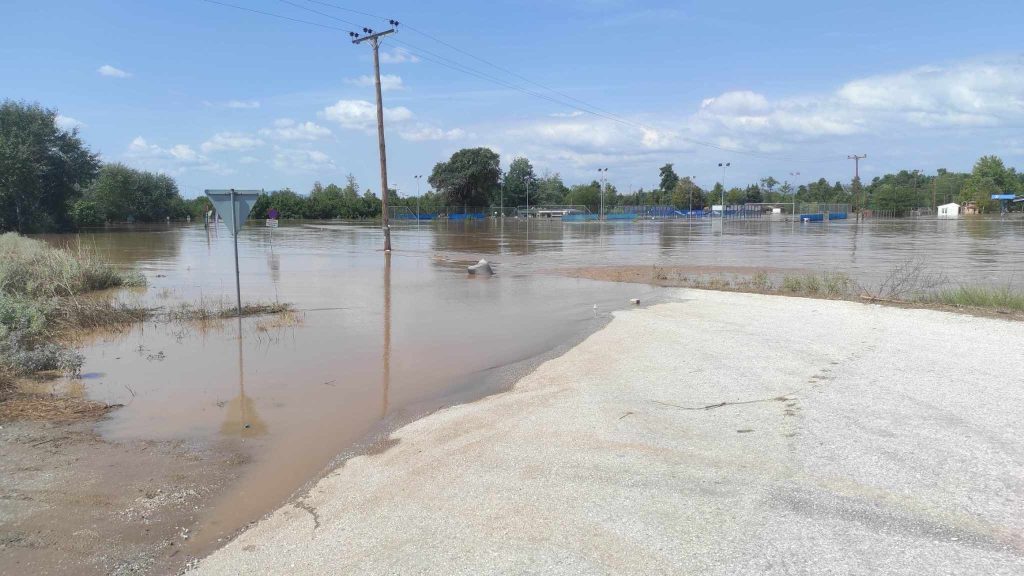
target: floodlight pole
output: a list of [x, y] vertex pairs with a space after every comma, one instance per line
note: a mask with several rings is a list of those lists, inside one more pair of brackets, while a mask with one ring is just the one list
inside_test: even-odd
[[[382, 213], [382, 225], [384, 236], [384, 251], [389, 254], [391, 247], [388, 208], [388, 192], [383, 110], [379, 58], [379, 44], [381, 38], [396, 31], [394, 27], [381, 32], [373, 33], [369, 28], [363, 28], [364, 32], [368, 34], [367, 36], [358, 36], [355, 32], [351, 33], [353, 44], [359, 44], [365, 41], [369, 41], [373, 51], [375, 82], [377, 120], [381, 183]], [[396, 21], [392, 21], [392, 25], [397, 25]]]
[[234, 255], [236, 278], [237, 317], [241, 319], [240, 275], [239, 270], [238, 245], [238, 237], [239, 229], [237, 216], [236, 201], [236, 193], [233, 187], [230, 191], [231, 196], [232, 218], [233, 241], [234, 247]]

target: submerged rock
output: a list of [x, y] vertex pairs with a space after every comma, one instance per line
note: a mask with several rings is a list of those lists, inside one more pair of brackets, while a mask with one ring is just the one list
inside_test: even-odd
[[493, 274], [493, 270], [489, 262], [485, 259], [481, 259], [477, 264], [469, 266], [467, 270], [469, 274], [484, 275], [489, 275]]

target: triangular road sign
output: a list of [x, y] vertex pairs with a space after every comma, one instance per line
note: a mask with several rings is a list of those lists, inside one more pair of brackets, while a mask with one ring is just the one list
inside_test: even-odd
[[[231, 234], [236, 236], [236, 231], [241, 229], [259, 196], [262, 191], [246, 190], [206, 190], [206, 194], [209, 198]], [[234, 209], [235, 217], [232, 222], [232, 196], [235, 203]]]

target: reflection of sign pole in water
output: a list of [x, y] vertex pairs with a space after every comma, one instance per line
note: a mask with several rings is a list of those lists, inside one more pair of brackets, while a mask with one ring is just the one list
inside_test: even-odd
[[[241, 317], [240, 277], [238, 255], [238, 235], [259, 195], [259, 191], [238, 191], [231, 189], [227, 191], [206, 190], [206, 194], [213, 204], [217, 212], [233, 237], [236, 281], [237, 315]], [[230, 221], [222, 217], [226, 214], [230, 214]]]

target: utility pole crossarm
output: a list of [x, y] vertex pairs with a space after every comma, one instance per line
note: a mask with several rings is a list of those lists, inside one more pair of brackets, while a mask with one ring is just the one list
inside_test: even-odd
[[393, 28], [380, 32], [373, 33], [365, 36], [353, 37], [352, 44], [359, 44], [365, 41], [373, 41], [375, 44], [378, 39], [382, 37], [396, 32], [397, 31]]

